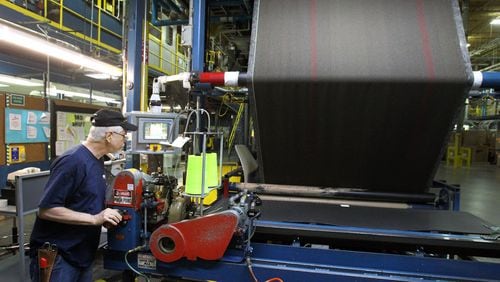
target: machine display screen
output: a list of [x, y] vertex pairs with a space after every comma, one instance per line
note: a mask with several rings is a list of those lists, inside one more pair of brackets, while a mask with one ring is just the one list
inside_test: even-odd
[[144, 139], [147, 140], [157, 140], [159, 139], [166, 140], [168, 136], [169, 124], [164, 122], [144, 122]]
[[166, 141], [169, 137], [170, 130], [173, 120], [171, 119], [144, 118], [143, 118], [140, 118], [138, 124], [138, 135], [140, 143], [146, 143]]

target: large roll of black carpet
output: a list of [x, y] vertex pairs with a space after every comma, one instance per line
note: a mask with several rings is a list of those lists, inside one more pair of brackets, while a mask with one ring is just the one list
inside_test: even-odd
[[258, 146], [261, 181], [266, 183], [358, 188], [374, 191], [413, 193], [424, 193], [429, 186], [458, 111], [472, 82], [472, 73], [466, 50], [459, 9], [457, 1], [439, 0], [297, 0], [290, 1], [270, 0], [256, 1], [249, 68], [251, 100], [254, 107], [254, 119]]

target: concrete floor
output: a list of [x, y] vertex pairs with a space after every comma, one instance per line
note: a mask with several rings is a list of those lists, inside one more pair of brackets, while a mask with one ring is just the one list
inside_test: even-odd
[[461, 188], [461, 210], [475, 215], [496, 226], [500, 226], [500, 168], [496, 166], [486, 163], [477, 163], [468, 168], [454, 168], [444, 165], [440, 166], [435, 178], [437, 180], [446, 180], [451, 184], [459, 184]]
[[[474, 163], [471, 168], [461, 168], [455, 169], [444, 164], [440, 166], [435, 178], [437, 180], [446, 180], [451, 184], [460, 184], [461, 188], [461, 210], [471, 213], [487, 221], [496, 226], [500, 226], [500, 168], [489, 164], [482, 164]], [[0, 281], [18, 281], [19, 275], [17, 269], [17, 257], [8, 254], [0, 257]], [[102, 263], [100, 255], [98, 253], [94, 275], [95, 279], [102, 279], [106, 281], [120, 281], [121, 275], [117, 272], [102, 269]], [[4, 246], [10, 244], [12, 239], [10, 235], [13, 221], [11, 217], [0, 216], [0, 246]], [[28, 240], [33, 222], [34, 215], [29, 215], [25, 217], [26, 224], [25, 227], [26, 232], [25, 234], [26, 240]], [[154, 279], [151, 281], [162, 281], [159, 279]]]

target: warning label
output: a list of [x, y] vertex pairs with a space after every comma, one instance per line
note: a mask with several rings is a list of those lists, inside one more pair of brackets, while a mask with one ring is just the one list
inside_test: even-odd
[[132, 204], [132, 191], [120, 190], [113, 190], [113, 202], [117, 204]]

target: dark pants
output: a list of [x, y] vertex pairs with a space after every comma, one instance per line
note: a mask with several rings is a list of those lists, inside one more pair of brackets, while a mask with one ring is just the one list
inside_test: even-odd
[[[59, 255], [57, 255], [51, 275], [50, 282], [57, 282], [61, 281], [66, 282], [66, 281], [79, 282], [92, 282], [92, 267], [84, 268], [75, 267], [71, 265]], [[37, 257], [32, 257], [30, 265], [30, 274], [32, 282], [39, 282], [39, 270], [38, 261]]]

